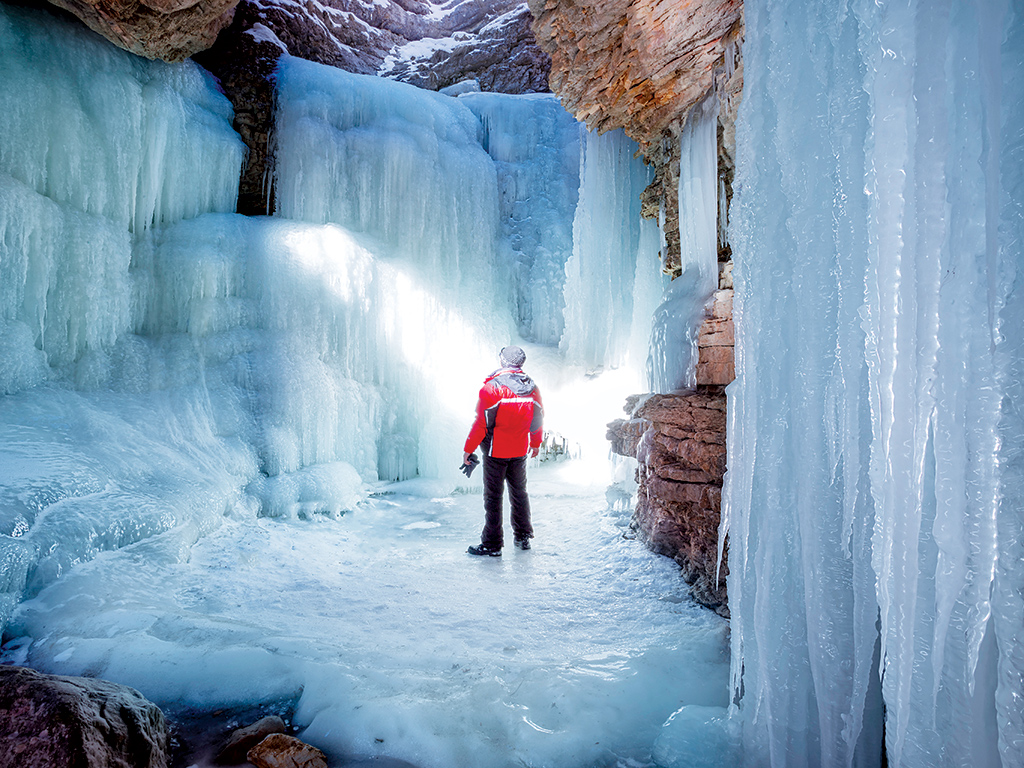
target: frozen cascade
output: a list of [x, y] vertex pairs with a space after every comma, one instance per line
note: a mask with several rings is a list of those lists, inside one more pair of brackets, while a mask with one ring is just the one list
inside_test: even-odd
[[489, 282], [508, 282], [507, 244], [500, 239], [496, 165], [481, 146], [482, 128], [479, 119], [457, 100], [372, 76], [360, 76], [289, 57], [279, 66], [275, 181], [279, 216], [314, 223], [333, 223], [373, 237], [382, 256], [398, 260], [442, 301], [460, 312], [475, 326], [492, 328], [496, 338], [511, 338], [509, 297], [478, 290]]
[[877, 766], [883, 739], [889, 766], [1024, 765], [1021, 694], [1021, 495], [1019, 394], [1021, 306], [1021, 120], [1024, 19], [1018, 5], [1002, 3], [855, 2], [835, 6], [800, 3], [746, 5], [745, 92], [738, 129], [737, 190], [730, 229], [736, 264], [737, 379], [730, 389], [730, 436], [723, 523], [729, 534], [734, 706], [749, 765]]
[[231, 127], [231, 107], [197, 66], [146, 62], [117, 50], [86, 30], [43, 13], [1, 6], [0, 15], [0, 193], [0, 392], [0, 564], [0, 626], [26, 590], [30, 595], [94, 554], [174, 529], [184, 545], [211, 529], [226, 511], [247, 505], [239, 492], [239, 479], [256, 472], [251, 452], [216, 432], [209, 399], [186, 383], [170, 391], [170, 376], [150, 386], [148, 343], [131, 334], [138, 281], [131, 269], [134, 242], [153, 227], [209, 210], [234, 210], [243, 145]]
[[557, 344], [564, 330], [565, 265], [573, 249], [572, 221], [577, 204], [580, 174], [580, 143], [585, 131], [564, 109], [554, 95], [529, 95], [513, 99], [494, 93], [462, 94], [458, 99], [480, 118], [483, 129], [483, 146], [494, 161], [498, 176], [500, 212], [504, 237], [513, 251], [513, 279], [518, 329], [524, 339], [545, 344]]
[[649, 358], [647, 364], [650, 390], [658, 392], [667, 392], [694, 387], [696, 383], [697, 339], [706, 304], [718, 286], [718, 259], [717, 242], [719, 205], [718, 201], [717, 102], [710, 97], [692, 110], [680, 138], [680, 175], [678, 188], [681, 274], [666, 288], [663, 302], [655, 309]]
[[[205, 212], [234, 210], [243, 145], [231, 127], [231, 107], [213, 88], [211, 78], [195, 65], [172, 66], [125, 56], [94, 35], [65, 23], [35, 24], [28, 12], [6, 6], [0, 9], [0, 105], [0, 199], [4, 200], [0, 225], [0, 329], [4, 354], [0, 360], [0, 392], [9, 393], [48, 378], [44, 361], [68, 377], [76, 376], [71, 367], [88, 351], [107, 348], [128, 327], [131, 232]], [[35, 348], [14, 341], [18, 338], [34, 342]]]
[[657, 271], [659, 242], [656, 223], [640, 218], [640, 195], [651, 179], [651, 172], [635, 159], [636, 146], [620, 130], [602, 135], [588, 134], [581, 148], [581, 175], [579, 199], [573, 223], [573, 251], [565, 266], [565, 329], [559, 345], [568, 360], [592, 370], [623, 365], [630, 359], [628, 345], [633, 319], [634, 279], [638, 263]]
[[[160, 558], [186, 558], [194, 545], [229, 519], [334, 517], [365, 499], [369, 482], [419, 477], [446, 493], [463, 477], [455, 469], [475, 393], [495, 354], [528, 320], [538, 340], [552, 341], [564, 320], [539, 318], [563, 305], [561, 281], [579, 184], [578, 128], [553, 112], [551, 98], [481, 97], [469, 102], [293, 60], [281, 64], [278, 197], [287, 216], [250, 219], [232, 214], [243, 147], [230, 127], [231, 108], [198, 67], [145, 62], [111, 48], [91, 34], [44, 13], [2, 8], [4, 67], [0, 101], [5, 140], [0, 150], [0, 385], [0, 509], [0, 626], [23, 597], [34, 595], [99, 553], [159, 538]], [[530, 343], [531, 371], [544, 383], [550, 423], [568, 434], [585, 424], [603, 448], [603, 419], [593, 419], [593, 379], [583, 389], [554, 347]], [[621, 287], [632, 298], [618, 315], [616, 349], [639, 361], [645, 356], [650, 322], [638, 308], [654, 305], [661, 286], [636, 263], [637, 251], [657, 252], [657, 228], [636, 228]], [[620, 160], [604, 181], [608, 198], [646, 174], [632, 144], [617, 136]], [[548, 276], [528, 292], [515, 253], [530, 237], [548, 243], [530, 269]], [[633, 383], [605, 376], [598, 389], [612, 416]], [[538, 140], [533, 152], [510, 149], [513, 121]], [[629, 206], [607, 206], [593, 183], [588, 205], [631, 215]], [[534, 183], [555, 212], [530, 210]], [[518, 281], [518, 293], [494, 288]]]

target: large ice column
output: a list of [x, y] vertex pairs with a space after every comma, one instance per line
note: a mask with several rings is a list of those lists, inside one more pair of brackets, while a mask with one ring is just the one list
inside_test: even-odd
[[132, 268], [137, 244], [153, 228], [208, 211], [233, 211], [244, 145], [231, 128], [231, 107], [207, 75], [189, 61], [178, 66], [146, 61], [119, 50], [82, 28], [46, 13], [2, 5], [0, 13], [0, 307], [0, 628], [16, 602], [100, 551], [125, 546], [155, 535], [175, 536], [184, 548], [232, 510], [245, 507], [239, 485], [256, 471], [251, 450], [216, 429], [218, 417], [206, 390], [169, 372], [156, 387], [149, 343], [132, 334], [139, 281]]
[[680, 138], [680, 169], [678, 195], [681, 273], [666, 290], [664, 300], [655, 310], [648, 367], [648, 377], [652, 391], [665, 392], [694, 387], [696, 383], [697, 339], [706, 304], [718, 286], [717, 232], [718, 228], [718, 148], [717, 141], [718, 113], [716, 100], [710, 97], [692, 110]]
[[632, 336], [635, 278], [639, 264], [657, 274], [658, 268], [658, 232], [656, 223], [640, 218], [640, 195], [651, 179], [650, 172], [636, 156], [636, 145], [619, 130], [602, 135], [588, 134], [582, 149], [580, 195], [573, 224], [573, 251], [565, 267], [565, 329], [559, 344], [568, 361], [590, 369], [613, 368], [626, 364], [630, 357], [629, 343]]
[[1020, 366], [1020, 167], [1021, 41], [1023, 18], [1006, 4], [857, 2], [838, 7], [800, 3], [746, 6], [745, 92], [737, 138], [740, 155], [731, 231], [736, 266], [737, 380], [731, 388], [730, 450], [724, 521], [730, 536], [730, 603], [733, 619], [733, 681], [749, 765], [878, 765], [883, 711], [888, 764], [904, 766], [1019, 764], [1024, 722], [1019, 704], [1021, 587], [1019, 552], [1021, 477], [1017, 459], [1022, 433], [1014, 404]]
[[494, 161], [497, 171], [502, 233], [512, 251], [512, 275], [517, 325], [524, 339], [545, 344], [557, 344], [564, 329], [564, 302], [565, 264], [573, 250], [572, 223], [578, 200], [579, 184], [580, 143], [584, 130], [552, 95], [531, 95], [516, 97], [490, 93], [470, 93], [458, 98], [480, 118], [483, 128], [483, 146]]
[[4, 352], [0, 370], [0, 392], [13, 392], [51, 375], [74, 375], [69, 367], [90, 350], [107, 348], [128, 326], [132, 232], [208, 211], [233, 210], [244, 146], [231, 127], [231, 107], [206, 74], [193, 64], [170, 65], [142, 60], [118, 50], [85, 29], [46, 14], [3, 6], [0, 10], [0, 166], [0, 337]]
[[[998, 226], [986, 217], [986, 233], [990, 255], [994, 256], [993, 244], [1004, 257], [998, 260], [998, 284], [1008, 291], [1005, 303], [990, 303], [990, 310], [997, 311], [1001, 333], [996, 351], [997, 369], [996, 390], [1002, 397], [999, 428], [999, 492], [996, 514], [998, 552], [992, 598], [992, 626], [998, 649], [995, 703], [1000, 731], [1000, 751], [1003, 766], [1024, 765], [1024, 725], [1021, 721], [1021, 692], [1024, 679], [1024, 602], [1021, 598], [1021, 586], [1024, 582], [1024, 470], [1024, 414], [1020, 408], [1024, 400], [1024, 280], [1024, 195], [1021, 190], [1021, 159], [1024, 155], [1024, 69], [1018, 63], [1024, 60], [1024, 23], [1019, 6], [1007, 18], [1001, 47], [988, 49], [985, 58], [988, 68], [985, 86], [989, 93], [1002, 91], [1001, 120], [985, 125], [990, 144], [998, 141], [999, 153], [991, 151], [987, 158], [989, 189], [1000, 193], [987, 196], [987, 215], [998, 207]], [[997, 34], [991, 27], [997, 18], [988, 19], [987, 31]], [[998, 185], [994, 174], [998, 168]]]

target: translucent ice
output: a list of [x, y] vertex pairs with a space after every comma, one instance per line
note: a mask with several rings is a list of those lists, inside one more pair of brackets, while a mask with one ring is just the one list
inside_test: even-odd
[[[619, 287], [628, 294], [616, 316], [614, 351], [591, 362], [620, 370], [581, 383], [582, 366], [568, 366], [554, 345], [565, 326], [565, 274], [579, 183], [579, 130], [550, 97], [477, 96], [462, 100], [290, 59], [281, 63], [277, 185], [281, 216], [248, 219], [231, 213], [242, 155], [227, 102], [196, 66], [144, 63], [45, 13], [2, 9], [4, 78], [0, 91], [5, 141], [0, 151], [0, 365], [2, 447], [0, 527], [0, 624], [17, 603], [96, 555], [160, 535], [176, 542], [171, 557], [187, 558], [190, 546], [231, 517], [331, 518], [354, 508], [376, 481], [419, 479], [447, 493], [465, 481], [457, 469], [477, 390], [505, 343], [523, 343], [547, 402], [547, 427], [562, 434], [576, 456], [605, 459], [604, 427], [636, 384], [625, 363], [646, 357], [649, 320], [643, 314], [660, 288], [636, 263], [638, 248], [656, 252], [657, 228], [602, 221], [632, 234]], [[615, 137], [616, 169], [603, 181], [630, 187], [647, 174], [631, 142]], [[624, 197], [604, 213], [632, 217], [635, 206]], [[575, 307], [588, 291], [576, 280]], [[530, 138], [515, 145], [513, 124]], [[605, 206], [593, 190], [588, 205]]]
[[730, 539], [730, 603], [733, 619], [733, 683], [750, 765], [878, 765], [884, 720], [888, 765], [1016, 765], [1021, 763], [1019, 538], [1020, 522], [1019, 424], [1011, 371], [1020, 367], [1019, 328], [1021, 81], [1021, 9], [1006, 3], [857, 3], [746, 6], [745, 92], [737, 138], [740, 155], [731, 233], [735, 256], [738, 379], [732, 387], [725, 517]]
[[602, 135], [588, 134], [582, 149], [580, 194], [573, 224], [573, 251], [565, 266], [565, 330], [559, 343], [568, 360], [592, 370], [622, 365], [631, 359], [629, 345], [632, 330], [635, 287], [655, 288], [648, 282], [635, 283], [638, 264], [654, 271], [658, 270], [656, 223], [640, 218], [640, 195], [651, 180], [651, 171], [635, 160], [636, 147], [620, 130]]

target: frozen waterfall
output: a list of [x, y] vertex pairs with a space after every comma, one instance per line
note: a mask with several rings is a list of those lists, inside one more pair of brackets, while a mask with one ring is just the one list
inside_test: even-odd
[[[530, 353], [530, 371], [544, 384], [549, 427], [574, 442], [595, 441], [589, 455], [604, 458], [603, 422], [615, 417], [623, 396], [640, 387], [641, 367], [625, 365], [645, 356], [650, 324], [632, 305], [658, 303], [660, 281], [634, 278], [644, 249], [624, 189], [638, 192], [648, 173], [622, 134], [589, 138], [551, 96], [513, 97], [476, 93], [458, 99], [286, 57], [278, 72], [277, 215], [250, 219], [232, 213], [244, 149], [231, 127], [231, 108], [207, 75], [190, 62], [175, 66], [144, 61], [116, 50], [83, 29], [41, 13], [1, 6], [0, 52], [0, 315], [0, 473], [3, 624], [23, 594], [33, 595], [79, 562], [157, 534], [179, 536], [184, 551], [228, 516], [329, 517], [354, 508], [378, 482], [418, 478], [440, 493], [471, 484], [456, 470], [478, 387], [504, 344], [521, 343]], [[565, 274], [575, 238], [592, 237], [579, 212], [593, 208], [628, 246], [616, 284], [630, 297], [610, 312]], [[585, 327], [594, 316], [612, 325], [595, 357], [567, 362], [556, 347], [565, 327]], [[581, 171], [580, 154], [596, 142], [614, 149], [618, 162]], [[581, 384], [578, 379], [594, 364], [623, 374]], [[608, 417], [594, 420], [588, 392], [605, 399]]]
[[727, 496], [735, 717], [741, 723], [748, 766], [878, 766], [883, 742], [889, 766], [1024, 766], [1021, 513], [1021, 262], [1024, 24], [1019, 2], [859, 2], [837, 3], [750, 3], [746, 4], [745, 90], [738, 133], [737, 194], [731, 215], [736, 277], [737, 381], [731, 386]]

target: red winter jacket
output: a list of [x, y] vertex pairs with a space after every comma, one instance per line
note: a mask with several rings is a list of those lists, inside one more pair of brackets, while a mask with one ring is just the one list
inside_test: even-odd
[[540, 393], [533, 381], [520, 368], [508, 367], [497, 370], [486, 379], [479, 393], [476, 416], [464, 446], [464, 452], [471, 453], [482, 444], [487, 455], [497, 458], [516, 458], [526, 456], [530, 448], [538, 448], [542, 441], [543, 408]]

